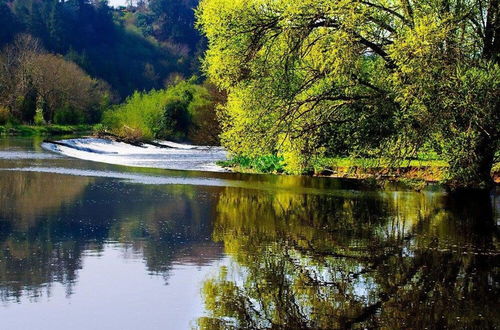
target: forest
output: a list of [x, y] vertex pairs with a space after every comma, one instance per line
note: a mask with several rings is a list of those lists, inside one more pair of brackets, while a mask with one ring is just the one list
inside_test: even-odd
[[441, 0], [419, 1], [397, 0], [308, 0], [304, 1], [268, 0], [196, 0], [185, 1], [159, 0], [139, 1], [126, 7], [112, 8], [104, 1], [68, 0], [0, 0], [0, 124], [98, 124], [95, 130], [133, 139], [166, 139], [224, 146], [233, 158], [224, 165], [261, 171], [294, 174], [323, 173], [343, 167], [369, 168], [373, 170], [407, 169], [420, 160], [419, 167], [437, 164], [438, 179], [451, 187], [483, 188], [492, 186], [498, 166], [500, 143], [500, 12], [498, 0]]
[[[80, 122], [98, 122], [103, 109], [126, 98], [135, 91], [146, 91], [163, 88], [175, 79], [189, 77], [197, 72], [199, 55], [203, 48], [203, 40], [194, 27], [194, 16], [193, 7], [196, 3], [159, 0], [132, 7], [111, 8], [105, 1], [1, 0], [0, 5], [0, 103], [0, 120], [6, 121], [7, 112], [16, 120], [27, 123], [34, 123], [36, 108], [42, 112], [44, 121], [64, 124]], [[68, 86], [67, 82], [73, 79], [86, 82], [86, 86]], [[48, 81], [44, 77], [56, 77]]]

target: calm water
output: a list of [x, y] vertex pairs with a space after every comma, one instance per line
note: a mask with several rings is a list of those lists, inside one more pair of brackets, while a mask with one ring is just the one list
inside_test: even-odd
[[0, 139], [0, 329], [141, 329], [299, 328], [495, 328], [500, 327], [500, 197], [499, 192], [477, 196], [450, 196], [438, 190], [420, 193], [394, 190], [378, 191], [359, 187], [354, 183], [328, 179], [152, 170], [102, 164], [64, 157], [42, 150], [39, 139]]

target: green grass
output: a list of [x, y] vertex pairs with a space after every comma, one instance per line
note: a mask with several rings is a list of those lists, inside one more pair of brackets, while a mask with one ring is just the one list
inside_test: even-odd
[[[312, 169], [305, 171], [309, 172], [319, 173], [327, 169], [340, 168], [361, 168], [365, 169], [404, 168], [410, 167], [421, 168], [429, 167], [442, 168], [449, 166], [445, 161], [434, 158], [428, 157], [421, 159], [408, 160], [397, 162], [392, 162], [388, 160], [373, 158], [333, 158], [323, 157], [315, 159], [312, 165]], [[265, 173], [286, 173], [284, 159], [275, 155], [267, 155], [253, 158], [242, 156], [236, 156], [230, 160], [217, 162], [219, 166], [242, 169]]]
[[426, 167], [435, 167], [442, 168], [448, 166], [447, 162], [439, 159], [421, 159], [405, 160], [396, 162], [377, 158], [318, 158], [313, 165], [315, 171], [327, 168], [348, 167], [373, 168], [387, 168]]
[[74, 134], [87, 133], [92, 131], [93, 127], [92, 125], [28, 125], [10, 125], [6, 125], [0, 126], [0, 135], [32, 136], [59, 135], [65, 135]]
[[[385, 178], [398, 181], [411, 183], [411, 186], [420, 187], [427, 181], [440, 181], [445, 169], [448, 165], [444, 160], [437, 159], [436, 155], [427, 154], [417, 159], [395, 162], [378, 158], [331, 158], [325, 157], [315, 158], [312, 163], [310, 168], [304, 170], [302, 174], [324, 175], [338, 177], [363, 179], [378, 178]], [[217, 162], [221, 166], [231, 168], [237, 172], [264, 173], [280, 173], [287, 174], [286, 169], [286, 165], [283, 158], [273, 155], [258, 157], [253, 158], [238, 156], [226, 161]]]

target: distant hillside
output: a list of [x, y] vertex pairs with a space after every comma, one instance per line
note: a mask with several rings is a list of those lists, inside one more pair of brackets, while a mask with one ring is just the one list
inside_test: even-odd
[[116, 9], [109, 7], [105, 1], [70, 0], [62, 2], [58, 0], [0, 0], [0, 49], [11, 42], [18, 33], [27, 33], [39, 39], [48, 51], [60, 54], [79, 65], [91, 76], [106, 81], [120, 98], [128, 96], [135, 90], [146, 90], [163, 87], [168, 80], [175, 76], [189, 76], [197, 71], [197, 57], [203, 49], [203, 42], [194, 28], [194, 16], [193, 9], [198, 1], [151, 0], [147, 3], [141, 2], [134, 6]]

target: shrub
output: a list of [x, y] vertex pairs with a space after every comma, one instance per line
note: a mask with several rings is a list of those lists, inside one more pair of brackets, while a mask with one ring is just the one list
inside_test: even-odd
[[55, 111], [54, 118], [54, 123], [57, 124], [69, 125], [82, 124], [86, 122], [85, 114], [81, 111], [77, 110], [70, 106], [65, 106], [60, 108]]
[[163, 120], [166, 97], [165, 91], [158, 91], [154, 90], [148, 93], [144, 93], [136, 92], [126, 100], [123, 104], [119, 105], [104, 113], [103, 118], [103, 124], [111, 128], [114, 133], [123, 137], [143, 139], [151, 139], [161, 135], [161, 124]]
[[8, 109], [0, 106], [0, 125], [5, 125], [9, 120], [10, 114]]
[[284, 158], [280, 156], [274, 155], [268, 155], [256, 157], [251, 157], [238, 155], [227, 161], [218, 162], [218, 165], [225, 167], [240, 167], [244, 169], [251, 169], [263, 173], [281, 173], [285, 172]]
[[101, 123], [100, 123], [93, 126], [92, 131], [93, 135], [97, 135], [98, 136], [102, 134], [106, 133], [107, 130], [105, 125]]
[[34, 117], [34, 121], [35, 125], [44, 125], [46, 124], [45, 119], [44, 119], [42, 110], [37, 110]]
[[147, 93], [136, 92], [123, 103], [105, 112], [103, 116], [103, 124], [111, 129], [113, 133], [125, 138], [136, 139], [148, 139], [161, 138], [177, 140], [188, 140], [198, 143], [208, 143], [198, 138], [203, 135], [195, 133], [204, 130], [217, 131], [210, 119], [216, 115], [208, 116], [208, 112], [215, 113], [215, 105], [208, 90], [204, 87], [196, 84], [191, 80], [179, 82], [164, 90], [153, 90]]

